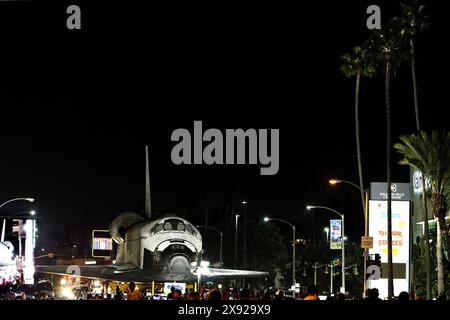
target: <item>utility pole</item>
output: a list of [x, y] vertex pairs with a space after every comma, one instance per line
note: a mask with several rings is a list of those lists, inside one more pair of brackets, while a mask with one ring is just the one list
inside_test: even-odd
[[237, 265], [238, 247], [238, 220], [240, 216], [239, 214], [235, 214], [235, 240], [234, 257], [234, 269], [237, 269]]
[[244, 236], [243, 243], [243, 269], [247, 268], [246, 267], [247, 243], [247, 235], [246, 231], [247, 219], [247, 201], [243, 200], [245, 201], [242, 201], [243, 209], [243, 238]]

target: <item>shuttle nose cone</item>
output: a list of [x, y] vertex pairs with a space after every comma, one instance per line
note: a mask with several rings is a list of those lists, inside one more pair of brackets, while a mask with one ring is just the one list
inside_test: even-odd
[[183, 256], [175, 256], [170, 260], [169, 265], [169, 272], [173, 274], [185, 274], [189, 272], [190, 270], [190, 264], [187, 258]]

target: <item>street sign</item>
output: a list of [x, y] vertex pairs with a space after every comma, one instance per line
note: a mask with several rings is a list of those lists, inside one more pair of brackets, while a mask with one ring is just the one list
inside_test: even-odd
[[[410, 187], [409, 183], [391, 183], [391, 195], [392, 201], [396, 200], [397, 201], [410, 201], [411, 197], [410, 196]], [[387, 200], [387, 183], [374, 182], [370, 184], [370, 200]]]
[[361, 239], [361, 248], [368, 249], [372, 249], [373, 247], [373, 237], [368, 237], [362, 236]]

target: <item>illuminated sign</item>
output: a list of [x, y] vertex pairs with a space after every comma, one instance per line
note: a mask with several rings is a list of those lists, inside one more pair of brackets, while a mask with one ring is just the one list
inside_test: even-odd
[[330, 220], [330, 249], [341, 249], [342, 247], [342, 234], [341, 229], [342, 231], [341, 225], [342, 221], [340, 220]]
[[[391, 183], [391, 199], [399, 201], [407, 201], [411, 200], [410, 198], [409, 183]], [[376, 182], [370, 184], [370, 200], [387, 200], [387, 183], [382, 183]]]
[[[413, 174], [413, 189], [415, 193], [421, 193], [422, 191], [422, 173], [419, 171], [415, 171]], [[425, 178], [425, 185], [427, 192], [430, 188], [430, 182], [428, 178]]]
[[33, 248], [35, 232], [35, 220], [28, 219], [24, 225], [25, 235], [25, 264], [23, 270], [24, 283], [28, 285], [34, 284], [34, 275], [35, 271], [34, 262], [34, 252]]
[[186, 289], [186, 283], [179, 283], [165, 282], [164, 285], [164, 294], [167, 295], [170, 293], [171, 293], [171, 289], [173, 286], [175, 290], [180, 290], [182, 294], [184, 294]]
[[93, 230], [92, 235], [92, 257], [110, 257], [113, 249], [112, 240], [108, 230]]
[[[410, 254], [410, 201], [392, 201], [392, 253], [394, 268], [394, 295], [398, 295], [401, 291], [405, 291], [409, 292], [409, 276]], [[379, 288], [380, 298], [387, 297], [388, 281], [386, 276], [387, 272], [388, 250], [387, 211], [387, 201], [379, 200], [369, 200], [369, 234], [373, 239], [373, 248], [369, 250], [369, 254], [380, 254], [382, 266], [382, 275], [380, 280], [369, 280], [369, 288]]]

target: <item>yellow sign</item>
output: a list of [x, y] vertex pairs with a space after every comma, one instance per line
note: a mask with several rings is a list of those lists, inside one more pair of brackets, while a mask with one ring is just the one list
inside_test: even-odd
[[362, 236], [361, 239], [361, 248], [370, 249], [374, 248], [373, 247], [373, 237], [366, 237]]

